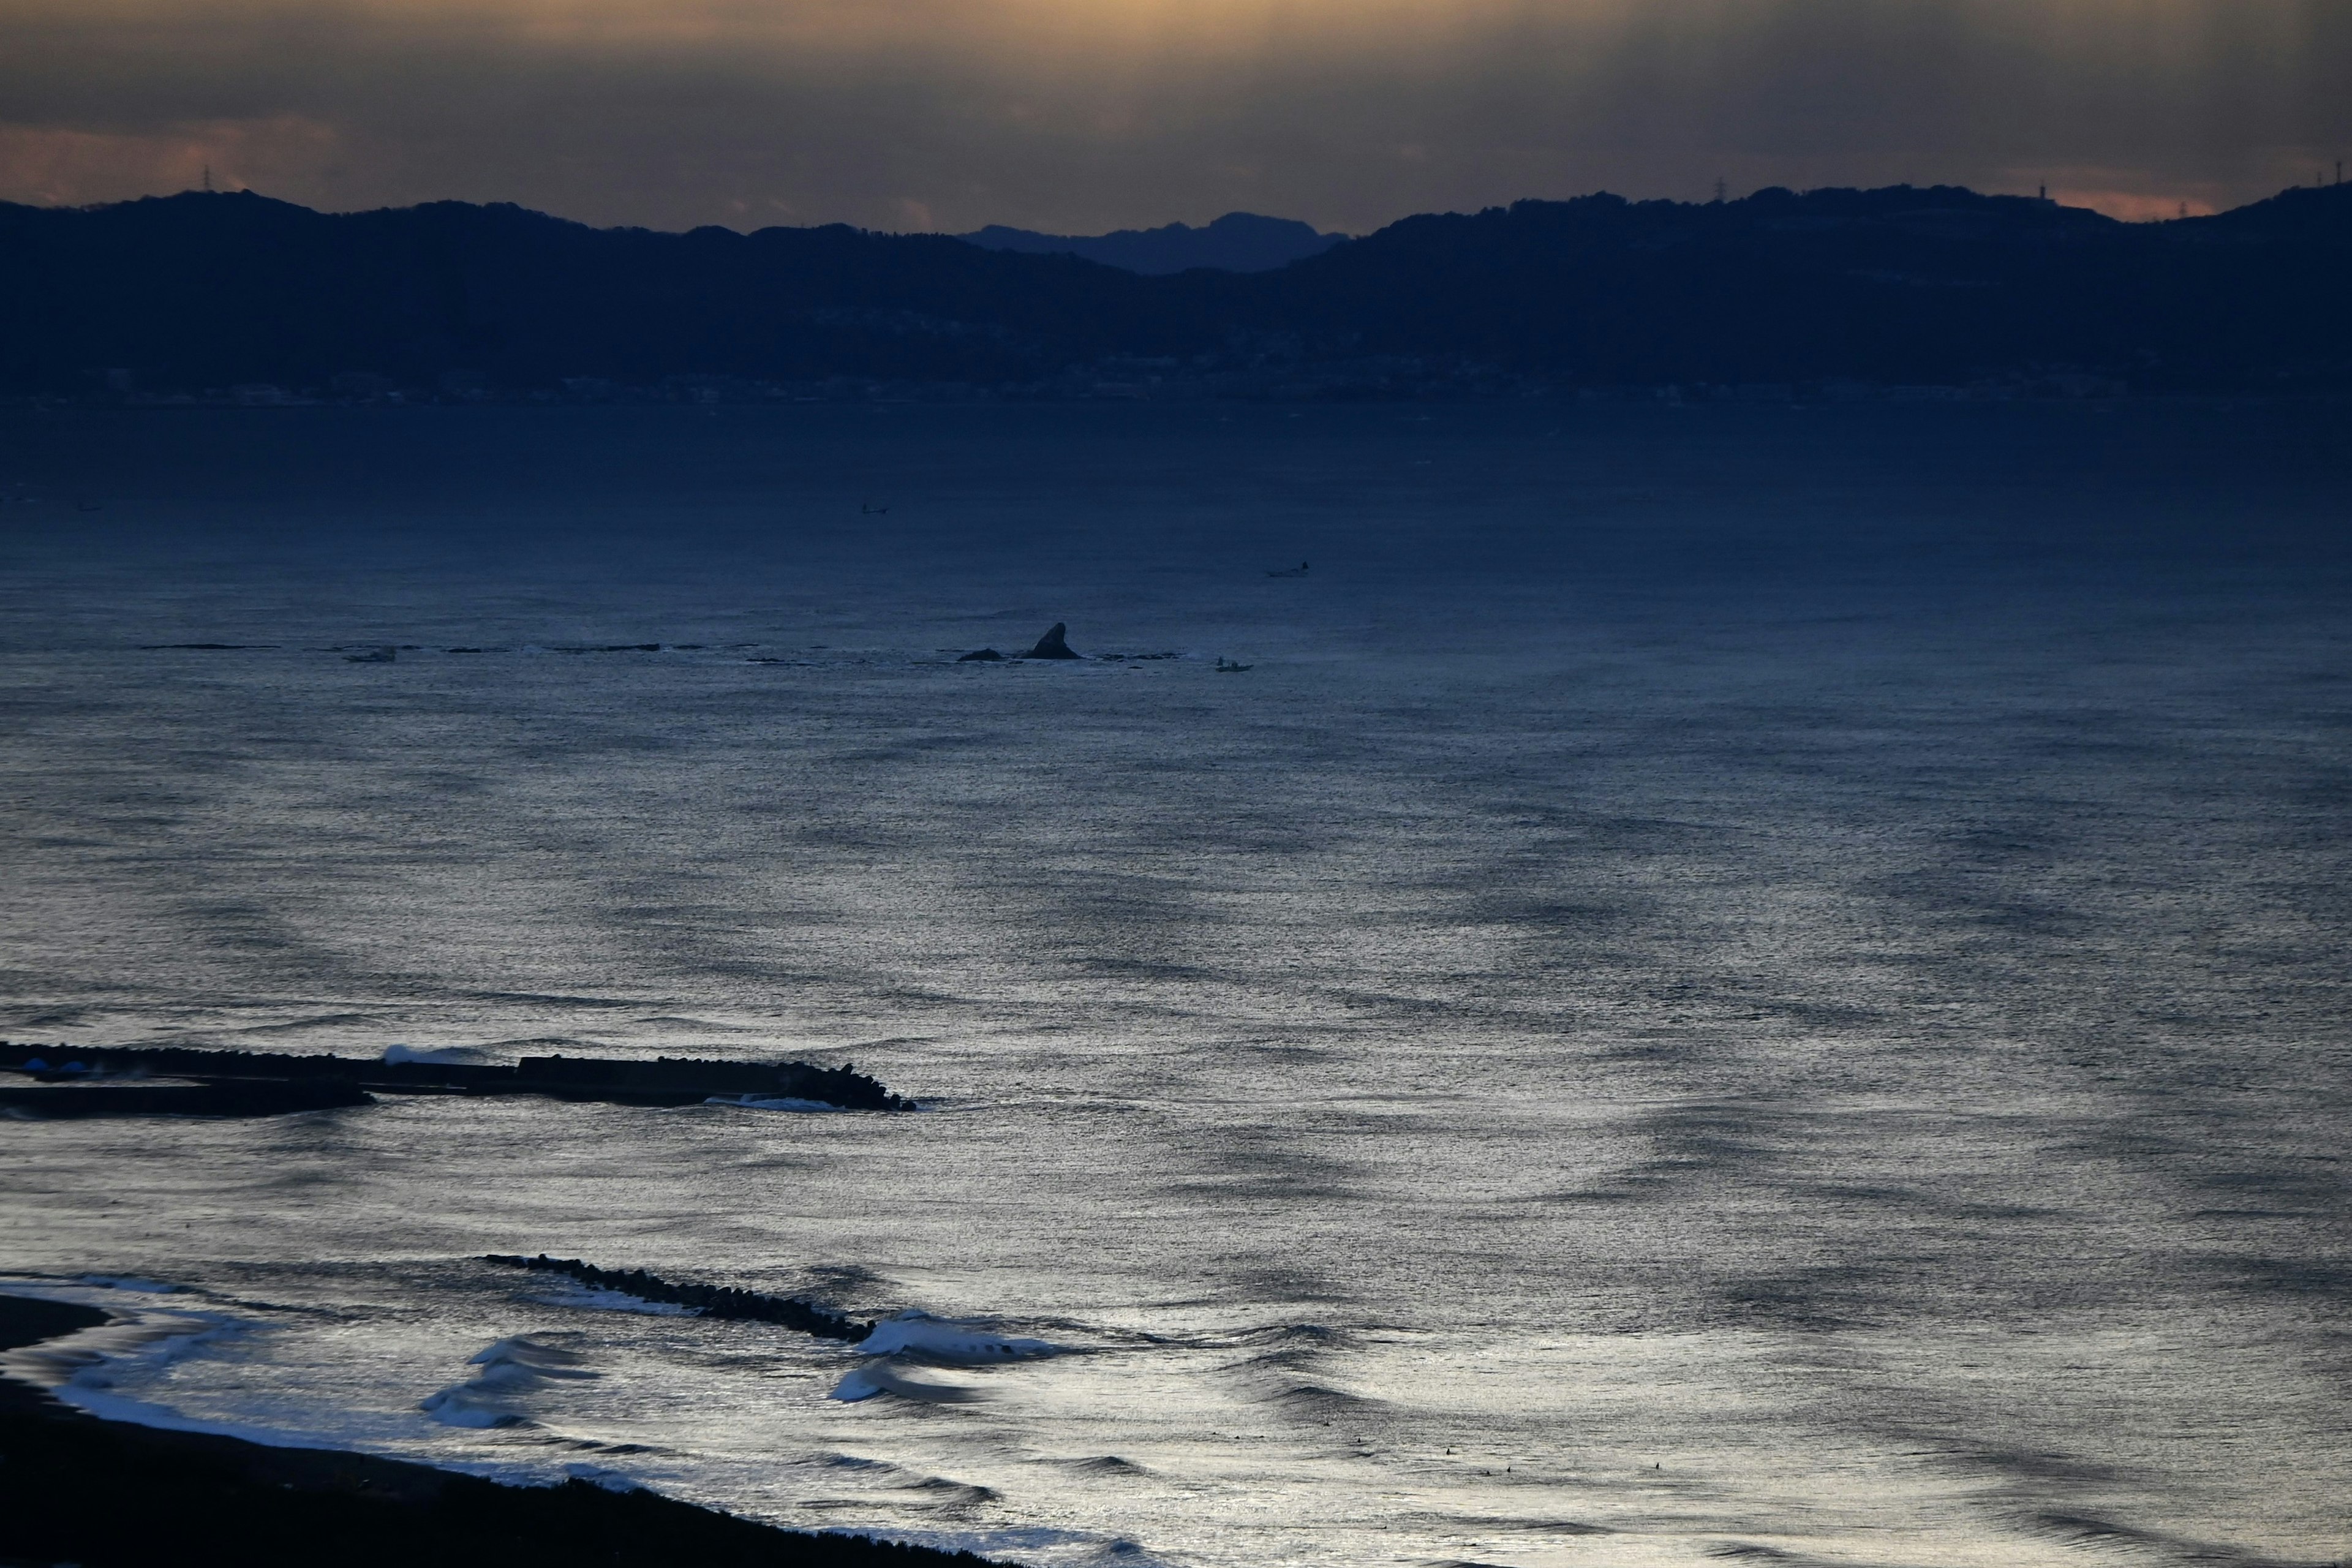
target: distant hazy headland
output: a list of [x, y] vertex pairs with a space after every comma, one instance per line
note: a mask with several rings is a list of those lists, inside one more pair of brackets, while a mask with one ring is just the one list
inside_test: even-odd
[[1238, 272], [1268, 271], [1320, 253], [1347, 239], [1345, 235], [1322, 233], [1301, 222], [1234, 211], [1198, 228], [1179, 222], [1147, 230], [1119, 230], [1096, 237], [1058, 236], [993, 225], [956, 237], [987, 248], [1029, 254], [1067, 254], [1145, 275], [1167, 275], [1200, 268]]
[[456, 204], [332, 216], [247, 194], [192, 194], [87, 209], [0, 207], [0, 391], [113, 398], [790, 397], [866, 395], [1414, 396], [1666, 387], [1775, 397], [1821, 388], [2120, 391], [2314, 391], [2352, 387], [2352, 186], [2299, 189], [2219, 216], [2134, 225], [2044, 201], [1945, 187], [1760, 192], [1743, 200], [1700, 205], [1597, 196], [1407, 219], [1355, 240], [1249, 216], [1084, 239], [993, 229], [961, 237], [821, 228], [599, 230], [511, 206]]

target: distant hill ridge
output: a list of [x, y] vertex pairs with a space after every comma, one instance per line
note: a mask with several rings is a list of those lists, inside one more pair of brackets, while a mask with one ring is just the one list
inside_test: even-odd
[[671, 232], [593, 228], [511, 206], [452, 203], [331, 216], [253, 195], [190, 194], [79, 210], [0, 205], [0, 389], [138, 396], [251, 385], [414, 395], [599, 395], [599, 388], [689, 385], [708, 395], [835, 395], [877, 383], [1024, 395], [1381, 396], [1665, 385], [2017, 384], [2051, 375], [2154, 389], [2352, 388], [2352, 186], [2299, 189], [2219, 216], [2137, 226], [2042, 201], [1945, 187], [1760, 192], [1741, 201], [1700, 205], [1591, 196], [1407, 219], [1268, 271], [1190, 270], [1153, 277], [1065, 254], [1023, 255], [946, 237], [872, 234], [844, 226]]
[[1123, 229], [1095, 237], [1059, 236], [992, 225], [955, 237], [986, 248], [1028, 254], [1068, 254], [1144, 275], [1167, 275], [1199, 268], [1246, 273], [1271, 270], [1329, 249], [1349, 237], [1319, 232], [1307, 223], [1233, 211], [1199, 228], [1179, 222], [1147, 230]]

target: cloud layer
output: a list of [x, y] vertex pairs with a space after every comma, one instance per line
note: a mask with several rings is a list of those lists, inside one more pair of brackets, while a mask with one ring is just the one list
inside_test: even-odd
[[186, 188], [203, 176], [333, 209], [452, 197], [515, 201], [592, 221], [672, 227], [847, 221], [877, 228], [965, 228], [994, 221], [1076, 232], [1258, 209], [1360, 232], [1402, 214], [1594, 190], [1701, 198], [1714, 187], [1949, 181], [2009, 191], [2043, 184], [2131, 216], [2246, 200], [2352, 157], [2352, 6], [2330, 0], [0, 0], [0, 199], [81, 203]]

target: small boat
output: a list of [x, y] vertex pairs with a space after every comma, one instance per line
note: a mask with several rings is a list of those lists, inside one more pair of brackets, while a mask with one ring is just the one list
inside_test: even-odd
[[1217, 672], [1231, 673], [1246, 671], [1252, 668], [1251, 665], [1230, 660], [1221, 656], [1217, 658], [1214, 668]]
[[1273, 578], [1292, 578], [1304, 577], [1308, 574], [1309, 566], [1307, 562], [1303, 561], [1295, 568], [1286, 568], [1268, 571], [1266, 574]]

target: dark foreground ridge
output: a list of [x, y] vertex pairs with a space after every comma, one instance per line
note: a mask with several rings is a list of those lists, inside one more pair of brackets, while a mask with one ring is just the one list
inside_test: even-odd
[[593, 1287], [615, 1290], [647, 1300], [695, 1308], [707, 1317], [775, 1323], [812, 1335], [858, 1343], [871, 1333], [873, 1325], [795, 1299], [774, 1297], [729, 1287], [672, 1282], [641, 1270], [606, 1270], [580, 1260], [540, 1256], [487, 1255], [484, 1261], [527, 1269], [561, 1273]]
[[[88, 1116], [115, 1114], [267, 1115], [370, 1102], [370, 1093], [534, 1096], [570, 1100], [653, 1106], [688, 1106], [716, 1098], [799, 1100], [856, 1110], [902, 1110], [911, 1105], [850, 1065], [827, 1069], [803, 1062], [749, 1063], [664, 1057], [652, 1060], [531, 1056], [508, 1066], [210, 1050], [186, 1047], [74, 1047], [0, 1042], [0, 1069], [27, 1074], [42, 1087], [0, 1089], [0, 1110], [38, 1116]], [[193, 1080], [183, 1085], [108, 1081], [124, 1077]]]
[[[250, 1568], [311, 1568], [322, 1563], [366, 1568], [576, 1568], [622, 1563], [636, 1568], [983, 1568], [988, 1561], [968, 1553], [777, 1529], [643, 1491], [614, 1492], [578, 1479], [555, 1487], [510, 1487], [396, 1460], [327, 1450], [272, 1447], [219, 1436], [165, 1431], [97, 1420], [68, 1408], [26, 1385], [0, 1379], [1, 1563], [81, 1563], [86, 1568], [152, 1568], [161, 1563], [239, 1563]], [[0, 1295], [0, 1349], [13, 1348], [105, 1321], [103, 1312]]]

